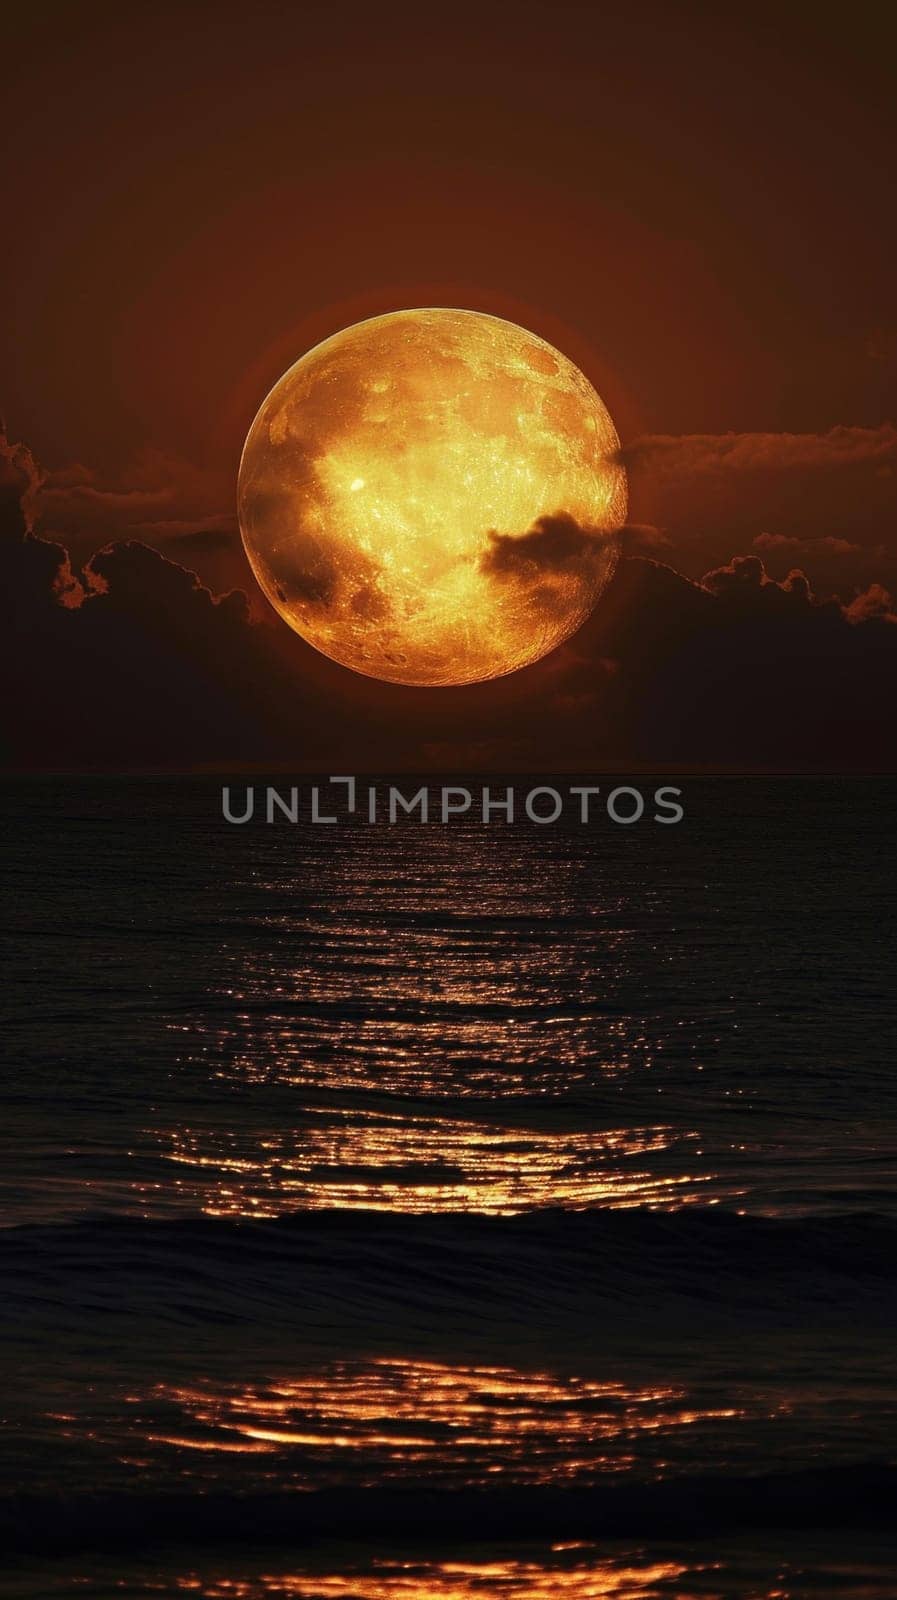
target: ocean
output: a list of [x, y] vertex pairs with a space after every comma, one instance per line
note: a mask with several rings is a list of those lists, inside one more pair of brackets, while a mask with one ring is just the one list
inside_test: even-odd
[[224, 822], [220, 778], [30, 778], [5, 781], [7, 989], [0, 1181], [3, 1389], [0, 1506], [3, 1593], [14, 1597], [186, 1595], [233, 1600], [474, 1600], [491, 1596], [699, 1600], [848, 1600], [897, 1594], [897, 1540], [890, 1531], [897, 1473], [897, 1085], [895, 1081], [895, 780], [683, 776], [681, 824], [491, 822], [460, 815], [447, 824]]

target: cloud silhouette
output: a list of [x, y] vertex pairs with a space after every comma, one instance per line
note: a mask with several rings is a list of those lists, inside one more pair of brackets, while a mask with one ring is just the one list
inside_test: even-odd
[[656, 562], [633, 558], [623, 562], [602, 606], [589, 626], [594, 654], [611, 655], [621, 664], [610, 690], [618, 696], [610, 740], [639, 761], [733, 768], [894, 770], [894, 750], [880, 710], [897, 693], [897, 631], [889, 620], [887, 594], [881, 587], [854, 602], [854, 609], [832, 600], [816, 601], [807, 574], [794, 569], [782, 583], [771, 580], [758, 556], [736, 557], [696, 584]]
[[894, 600], [890, 592], [879, 583], [873, 583], [855, 597], [844, 609], [845, 618], [853, 624], [874, 619], [890, 623], [897, 623]]
[[[108, 541], [75, 571], [64, 545], [34, 532], [34, 503], [43, 478], [29, 451], [4, 441], [0, 448], [0, 591], [3, 597], [4, 745], [7, 765], [62, 769], [292, 765], [328, 770], [419, 770], [471, 763], [493, 769], [594, 770], [601, 766], [893, 770], [895, 754], [886, 707], [897, 691], [897, 627], [888, 586], [874, 581], [844, 600], [814, 596], [811, 572], [795, 567], [777, 581], [756, 551], [710, 568], [699, 583], [657, 560], [624, 555], [594, 614], [568, 644], [511, 679], [426, 694], [361, 678], [327, 661], [279, 623], [254, 621], [242, 590], [215, 595], [196, 573], [140, 540]], [[534, 589], [580, 558], [589, 535], [570, 518], [555, 515], [516, 538], [494, 534], [484, 555], [499, 582], [521, 572]]]
[[705, 574], [702, 580], [703, 586], [718, 597], [743, 601], [747, 595], [751, 604], [756, 604], [756, 596], [762, 596], [765, 603], [775, 605], [786, 604], [785, 596], [802, 604], [811, 603], [813, 599], [808, 578], [800, 569], [792, 569], [781, 583], [769, 578], [762, 560], [755, 555], [733, 557], [729, 563]]
[[894, 467], [897, 463], [897, 429], [890, 423], [877, 428], [837, 426], [824, 433], [745, 433], [674, 435], [644, 435], [620, 453], [622, 461], [631, 469], [647, 468], [664, 478], [733, 475], [759, 472], [793, 473], [824, 472], [858, 466]]
[[603, 563], [607, 559], [609, 536], [603, 532], [582, 527], [574, 517], [565, 511], [538, 517], [531, 529], [523, 534], [511, 535], [492, 530], [488, 535], [488, 546], [479, 559], [480, 570], [499, 578], [512, 577], [530, 580], [544, 575], [582, 568], [583, 564], [592, 561]]
[[[864, 551], [864, 547], [848, 540], [831, 536], [819, 538], [803, 538], [778, 534], [762, 533], [753, 540], [753, 548], [767, 553], [784, 552], [818, 556], [823, 554], [852, 557]], [[879, 546], [876, 553], [880, 555], [884, 555], [884, 546]]]
[[726, 559], [731, 549], [756, 549], [781, 579], [786, 563], [810, 566], [817, 592], [842, 595], [876, 580], [895, 586], [897, 578], [897, 428], [890, 424], [874, 428], [840, 427], [813, 434], [771, 433], [648, 435], [634, 441], [622, 454], [629, 473], [632, 520], [663, 526], [678, 567], [694, 579]]

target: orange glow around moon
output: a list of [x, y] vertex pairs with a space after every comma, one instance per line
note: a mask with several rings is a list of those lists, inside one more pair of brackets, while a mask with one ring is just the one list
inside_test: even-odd
[[252, 424], [243, 452], [239, 481], [239, 516], [247, 554], [263, 592], [285, 621], [323, 654], [367, 676], [412, 685], [464, 684], [507, 674], [539, 659], [571, 635], [588, 616], [613, 571], [626, 504], [626, 481], [616, 432], [605, 406], [579, 369], [546, 342], [515, 324], [484, 314], [452, 309], [419, 309], [379, 316], [340, 331], [304, 356], [274, 386]]

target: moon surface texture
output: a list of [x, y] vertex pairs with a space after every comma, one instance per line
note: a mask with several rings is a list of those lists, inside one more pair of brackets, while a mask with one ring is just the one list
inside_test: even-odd
[[422, 687], [465, 684], [514, 672], [553, 650], [583, 623], [613, 572], [626, 508], [626, 481], [616, 432], [603, 402], [578, 368], [549, 344], [520, 326], [485, 314], [455, 309], [417, 309], [375, 317], [338, 332], [297, 361], [271, 390], [251, 426], [241, 461], [238, 493], [240, 522], [247, 554], [262, 590], [283, 619], [321, 653], [361, 674]]

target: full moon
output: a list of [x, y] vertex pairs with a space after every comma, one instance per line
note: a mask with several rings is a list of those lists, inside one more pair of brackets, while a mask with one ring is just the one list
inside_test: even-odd
[[248, 558], [264, 594], [286, 622], [320, 652], [359, 673], [397, 683], [422, 686], [460, 685], [505, 675], [534, 662], [566, 640], [586, 619], [614, 570], [626, 507], [626, 479], [610, 414], [582, 372], [553, 346], [516, 324], [486, 314], [454, 309], [414, 309], [371, 318], [340, 331], [300, 358], [270, 391], [252, 425], [242, 454], [238, 491], [240, 525]]

